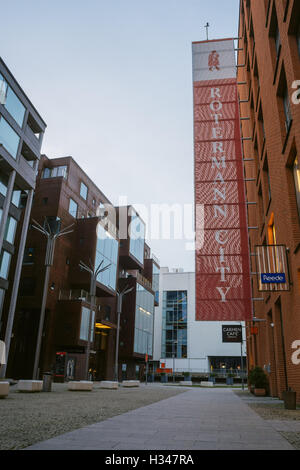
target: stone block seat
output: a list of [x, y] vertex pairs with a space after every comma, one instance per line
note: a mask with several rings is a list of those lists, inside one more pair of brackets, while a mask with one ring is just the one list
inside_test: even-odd
[[126, 380], [122, 382], [122, 386], [125, 387], [129, 388], [134, 387], [139, 387], [140, 385], [140, 381], [136, 380]]
[[99, 386], [100, 386], [101, 389], [118, 389], [119, 387], [119, 383], [115, 381], [101, 381]]
[[193, 385], [193, 382], [191, 381], [182, 381], [181, 380], [180, 385], [191, 386]]
[[7, 397], [9, 393], [9, 386], [10, 386], [9, 382], [0, 381], [0, 399], [3, 398]]
[[89, 381], [70, 381], [68, 384], [68, 390], [73, 391], [92, 391], [93, 387], [93, 382]]
[[29, 392], [27, 393], [41, 392], [43, 388], [43, 381], [35, 380], [19, 380], [18, 383], [17, 390], [20, 392]]
[[203, 381], [200, 383], [201, 387], [214, 387], [214, 383], [212, 382], [207, 381]]

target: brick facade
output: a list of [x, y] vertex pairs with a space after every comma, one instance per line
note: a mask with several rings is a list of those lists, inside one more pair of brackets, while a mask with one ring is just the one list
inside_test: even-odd
[[[248, 226], [253, 227], [249, 232], [251, 253], [255, 252], [255, 245], [281, 244], [287, 246], [291, 283], [290, 292], [259, 292], [256, 276], [252, 276], [254, 299], [263, 298], [263, 301], [254, 301], [254, 316], [262, 321], [254, 325], [258, 327], [258, 335], [250, 334], [250, 323], [247, 332], [248, 362], [249, 368], [258, 365], [265, 368], [269, 377], [271, 395], [282, 397], [282, 392], [290, 387], [297, 392], [297, 401], [300, 402], [300, 365], [292, 363], [292, 344], [300, 338], [300, 212], [297, 202], [297, 192], [293, 170], [295, 159], [299, 159], [300, 143], [300, 104], [295, 104], [293, 84], [296, 80], [300, 80], [300, 57], [299, 36], [300, 4], [299, 0], [241, 0], [240, 9], [238, 71], [241, 117], [251, 119], [242, 121], [243, 136], [252, 139], [244, 141], [244, 151], [246, 178], [255, 180], [246, 182], [248, 202], [256, 202], [248, 207]], [[252, 271], [256, 272], [255, 256], [252, 256]]]

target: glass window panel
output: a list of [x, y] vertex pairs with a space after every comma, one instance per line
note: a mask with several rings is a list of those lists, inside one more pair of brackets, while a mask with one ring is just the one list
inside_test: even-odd
[[5, 251], [3, 251], [0, 258], [0, 277], [7, 280], [8, 278], [9, 269], [10, 265], [11, 258], [11, 254]]
[[69, 206], [69, 212], [75, 219], [77, 216], [77, 212], [78, 206], [76, 202], [72, 199], [70, 197]]
[[20, 205], [20, 201], [22, 192], [21, 190], [14, 190], [13, 193], [12, 198], [12, 202], [11, 200], [12, 204], [14, 204], [18, 209]]
[[80, 339], [85, 341], [89, 340], [88, 339], [89, 321], [90, 311], [88, 308], [84, 307], [82, 307], [81, 319], [80, 332]]
[[88, 193], [88, 189], [86, 185], [82, 182], [81, 181], [80, 190], [80, 195], [82, 198], [86, 200], [87, 198]]
[[20, 127], [22, 128], [25, 114], [25, 108], [17, 96], [9, 86], [8, 88], [6, 100], [5, 107]]
[[20, 138], [18, 135], [7, 122], [3, 117], [0, 117], [0, 144], [2, 144], [11, 155], [16, 160]]
[[12, 244], [14, 243], [15, 236], [17, 224], [17, 220], [10, 216], [9, 216], [7, 221], [5, 233], [4, 237], [6, 241]]

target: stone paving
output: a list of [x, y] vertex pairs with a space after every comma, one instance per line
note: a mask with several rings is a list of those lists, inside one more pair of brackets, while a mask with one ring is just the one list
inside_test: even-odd
[[34, 445], [27, 448], [29, 450], [198, 450], [294, 450], [294, 448], [277, 430], [248, 407], [246, 403], [230, 389], [186, 389], [186, 392], [158, 402], [123, 414]]

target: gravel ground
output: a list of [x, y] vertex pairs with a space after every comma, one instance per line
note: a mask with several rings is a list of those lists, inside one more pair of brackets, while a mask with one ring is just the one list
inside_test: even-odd
[[85, 426], [95, 423], [140, 407], [145, 406], [184, 392], [184, 390], [167, 388], [163, 386], [155, 385], [142, 386], [138, 388], [128, 389], [120, 387], [116, 390], [97, 389], [96, 383], [92, 392], [72, 392], [67, 390], [67, 384], [54, 384], [52, 386], [52, 392], [32, 393], [21, 393], [16, 390], [16, 386], [11, 386], [9, 394], [7, 398], [0, 400], [0, 450], [13, 450], [22, 449], [30, 445]]
[[[271, 422], [270, 423], [273, 427], [298, 450], [300, 450], [300, 407], [298, 404], [296, 410], [287, 410], [284, 408], [284, 404], [281, 400], [268, 397], [254, 397], [251, 393], [247, 392], [235, 391], [236, 394], [248, 404], [248, 406], [264, 419]], [[287, 430], [290, 428], [294, 428], [294, 430]]]

